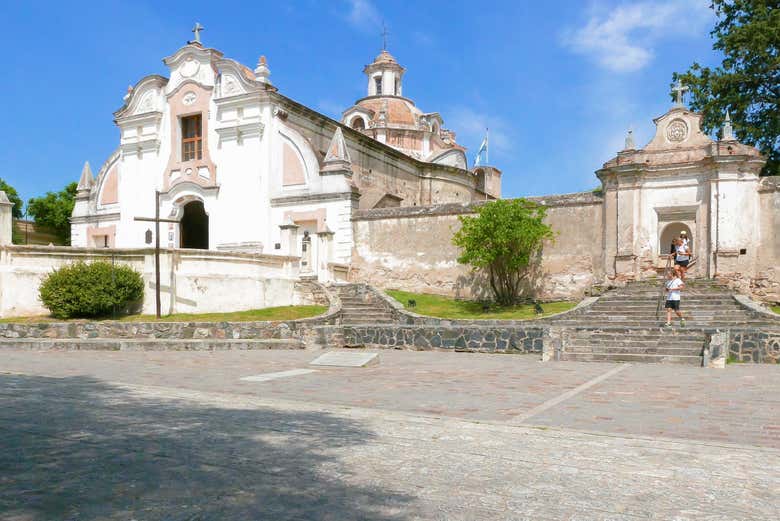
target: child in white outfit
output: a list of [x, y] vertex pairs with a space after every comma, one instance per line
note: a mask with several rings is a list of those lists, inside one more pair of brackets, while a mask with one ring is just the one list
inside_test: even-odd
[[680, 267], [676, 265], [675, 269], [670, 272], [669, 279], [666, 284], [666, 301], [665, 306], [667, 313], [666, 327], [671, 326], [672, 312], [673, 310], [681, 321], [681, 326], [685, 327], [685, 320], [680, 310], [681, 291], [685, 286], [683, 281], [680, 277]]

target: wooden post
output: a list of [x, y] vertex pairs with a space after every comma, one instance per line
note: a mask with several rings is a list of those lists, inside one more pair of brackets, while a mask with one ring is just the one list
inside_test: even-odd
[[156, 189], [155, 194], [155, 276], [156, 292], [155, 296], [156, 310], [156, 317], [159, 321], [161, 317], [161, 300], [160, 285], [161, 281], [160, 270], [160, 217], [159, 213], [160, 197], [160, 191]]
[[135, 221], [151, 221], [155, 223], [155, 251], [154, 255], [155, 261], [155, 293], [156, 315], [157, 320], [161, 318], [161, 297], [160, 286], [161, 282], [160, 267], [160, 222], [177, 223], [180, 221], [173, 219], [166, 219], [160, 218], [160, 190], [155, 190], [155, 218], [136, 217]]

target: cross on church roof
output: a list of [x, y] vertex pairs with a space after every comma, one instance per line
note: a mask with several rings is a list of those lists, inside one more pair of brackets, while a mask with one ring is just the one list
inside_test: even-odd
[[200, 31], [204, 30], [205, 28], [198, 23], [197, 21], [192, 31], [195, 35], [193, 42], [197, 43], [201, 43], [200, 38]]
[[679, 78], [675, 85], [672, 89], [676, 96], [676, 106], [683, 106], [683, 96], [684, 92], [688, 91], [689, 87], [685, 85], [684, 86]]
[[380, 33], [382, 37], [383, 41], [383, 45], [382, 49], [387, 51], [387, 37], [390, 33], [387, 30], [385, 23], [383, 21], [382, 27], [383, 29], [381, 33]]

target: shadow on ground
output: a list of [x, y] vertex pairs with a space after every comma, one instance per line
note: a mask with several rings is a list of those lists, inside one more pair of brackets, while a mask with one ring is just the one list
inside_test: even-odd
[[258, 409], [248, 410], [218, 408], [191, 402], [142, 397], [88, 377], [54, 378], [0, 375], [0, 518], [20, 521], [121, 519], [126, 520], [209, 520], [213, 519], [392, 520], [407, 516], [412, 498], [379, 488], [346, 483], [350, 473], [330, 450], [365, 444], [373, 435], [357, 423], [325, 414]]

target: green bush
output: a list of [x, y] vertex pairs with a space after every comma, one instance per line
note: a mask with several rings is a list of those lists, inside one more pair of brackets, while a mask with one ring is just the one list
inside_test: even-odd
[[142, 276], [130, 267], [122, 265], [113, 265], [107, 262], [99, 261], [90, 263], [79, 262], [61, 267], [47, 276], [42, 283], [39, 290], [40, 300], [55, 318], [90, 317], [108, 316], [114, 312], [126, 313], [133, 304], [137, 304], [143, 297], [144, 285]]

